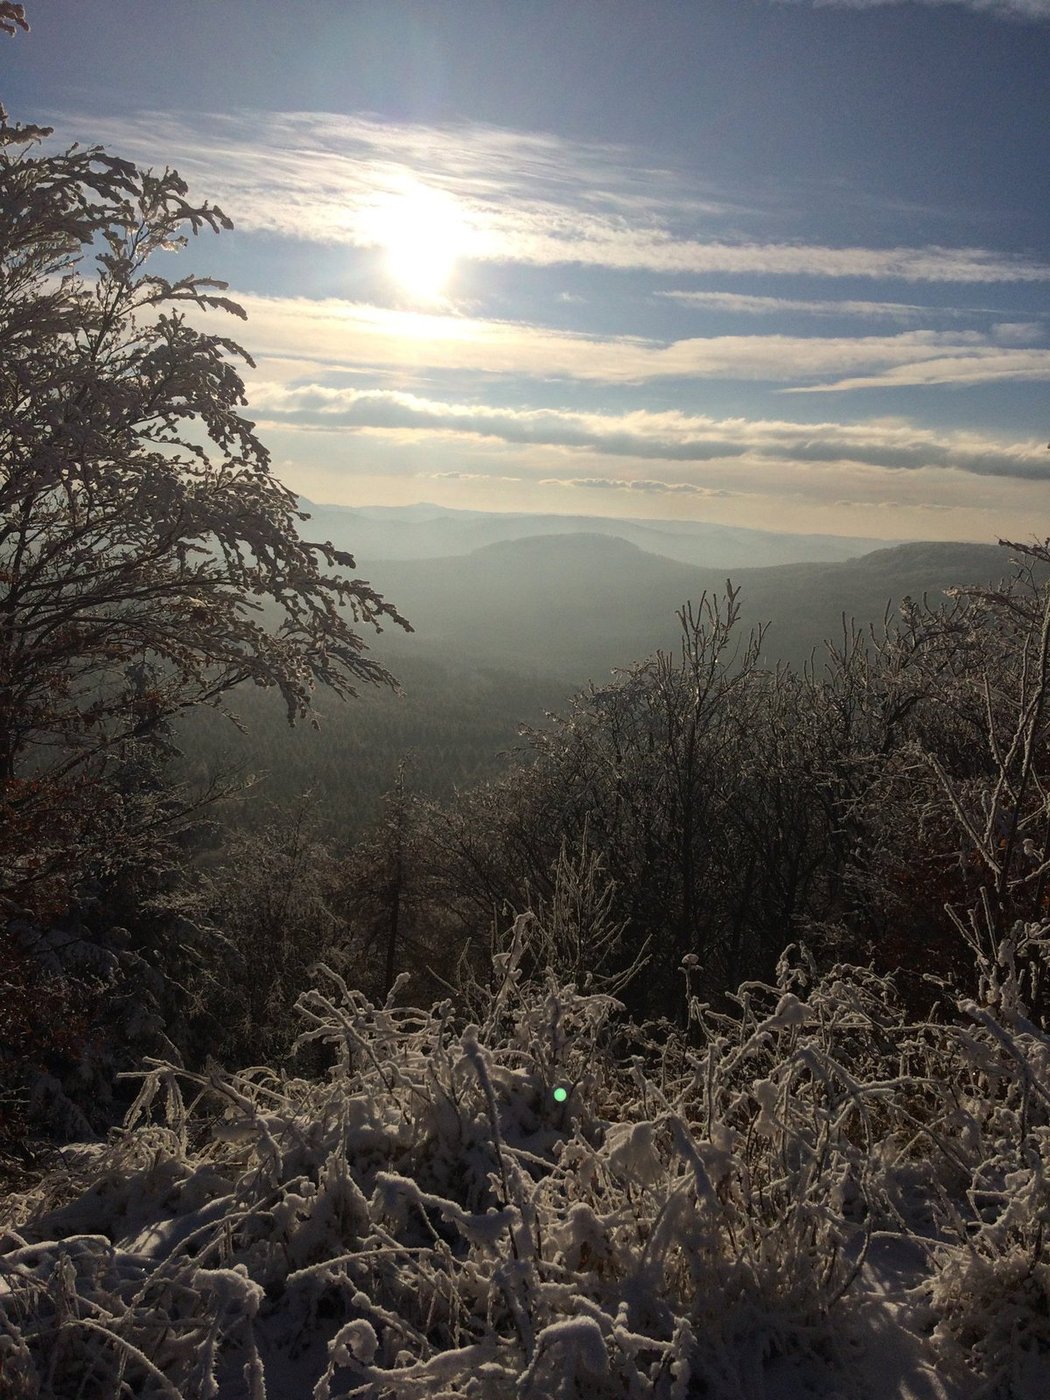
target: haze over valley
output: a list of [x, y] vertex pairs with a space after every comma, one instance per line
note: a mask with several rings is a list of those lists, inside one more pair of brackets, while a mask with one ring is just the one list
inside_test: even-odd
[[303, 536], [331, 539], [338, 547], [352, 549], [360, 567], [369, 567], [372, 560], [440, 558], [470, 553], [486, 545], [536, 536], [598, 534], [619, 538], [665, 558], [709, 568], [757, 567], [785, 563], [845, 560], [901, 541], [825, 535], [795, 535], [685, 518], [657, 520], [581, 515], [483, 511], [451, 508], [428, 503], [398, 507], [344, 507], [316, 504], [302, 497], [299, 504], [311, 519], [302, 526]]
[[[851, 619], [862, 633], [895, 617], [902, 597], [944, 603], [944, 591], [965, 582], [994, 584], [1011, 573], [1010, 552], [996, 545], [934, 542], [887, 545], [878, 541], [786, 536], [701, 524], [637, 528], [620, 520], [459, 512], [433, 506], [359, 510], [301, 504], [310, 514], [300, 533], [353, 551], [360, 571], [382, 594], [396, 599], [416, 631], [409, 635], [391, 626], [368, 644], [398, 678], [404, 694], [365, 689], [351, 708], [318, 698], [320, 727], [289, 730], [279, 698], [243, 686], [228, 699], [249, 730], [244, 736], [211, 715], [192, 716], [179, 727], [187, 771], [202, 776], [229, 760], [257, 777], [253, 801], [239, 805], [239, 821], [260, 821], [268, 803], [311, 793], [326, 828], [347, 835], [373, 821], [405, 758], [411, 789], [436, 798], [495, 775], [520, 751], [519, 726], [544, 726], [547, 711], [563, 712], [575, 691], [602, 684], [661, 649], [675, 653], [680, 645], [679, 608], [705, 595], [723, 600], [727, 578], [739, 592], [738, 646], [743, 647], [751, 629], [767, 624], [759, 664], [772, 670], [780, 663], [822, 672]], [[655, 545], [668, 541], [695, 561], [710, 556], [718, 563], [692, 565], [642, 549], [629, 535]], [[755, 557], [793, 560], [755, 567]]]
[[312, 518], [300, 526], [304, 537], [329, 539], [338, 548], [352, 549], [360, 571], [382, 594], [395, 598], [417, 632], [411, 639], [391, 631], [375, 644], [382, 651], [462, 657], [529, 674], [547, 674], [583, 684], [675, 644], [678, 608], [704, 594], [723, 594], [727, 577], [741, 590], [741, 627], [772, 623], [762, 658], [771, 666], [781, 659], [799, 667], [828, 639], [840, 641], [842, 612], [864, 626], [882, 620], [888, 604], [967, 582], [993, 582], [1008, 571], [1009, 554], [998, 546], [943, 542], [894, 544], [862, 539], [783, 535], [697, 522], [646, 524], [612, 519], [449, 512], [432, 506], [365, 512], [304, 506]]

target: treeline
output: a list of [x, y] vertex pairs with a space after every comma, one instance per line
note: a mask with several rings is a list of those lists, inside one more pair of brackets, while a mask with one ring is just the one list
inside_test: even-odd
[[[275, 1035], [310, 961], [326, 944], [355, 985], [380, 998], [405, 970], [410, 1001], [492, 974], [493, 939], [515, 914], [531, 909], [556, 934], [549, 952], [558, 974], [584, 985], [603, 976], [619, 981], [643, 957], [647, 971], [619, 992], [633, 1017], [686, 1021], [682, 958], [695, 962], [694, 986], [714, 1001], [749, 978], [769, 979], [786, 945], [802, 939], [826, 959], [872, 959], [880, 971], [899, 967], [919, 1010], [937, 1001], [930, 972], [967, 986], [975, 963], [959, 916], [985, 902], [993, 933], [1046, 920], [1050, 905], [1050, 735], [1046, 548], [1011, 547], [1021, 564], [999, 589], [964, 590], [940, 608], [904, 599], [899, 620], [831, 645], [823, 670], [759, 669], [760, 634], [737, 635], [737, 595], [705, 599], [681, 612], [682, 642], [678, 655], [658, 653], [600, 686], [581, 691], [553, 723], [526, 733], [528, 748], [504, 773], [444, 803], [411, 794], [407, 780], [388, 795], [383, 819], [343, 856], [330, 844], [303, 855], [300, 825], [283, 824], [246, 838], [219, 881], [213, 913], [218, 924], [243, 930], [245, 966], [270, 947], [287, 972], [259, 980], [286, 989], [273, 1021]], [[272, 918], [274, 891], [304, 910], [303, 917]], [[244, 1039], [229, 1044], [233, 1058], [253, 1053]]]
[[[513, 917], [530, 910], [546, 933], [542, 955], [556, 975], [585, 989], [614, 989], [635, 1021], [687, 1025], [685, 962], [693, 992], [716, 1007], [748, 979], [769, 980], [788, 944], [803, 941], [825, 967], [849, 959], [894, 971], [917, 1016], [937, 1006], [939, 977], [977, 995], [978, 945], [1013, 934], [1036, 1017], [1050, 1010], [1038, 989], [1042, 963], [1024, 955], [1025, 937], [1050, 917], [1050, 602], [1048, 546], [1010, 546], [1016, 565], [998, 588], [964, 589], [940, 607], [903, 599], [897, 620], [830, 645], [823, 669], [760, 668], [761, 632], [740, 635], [735, 591], [682, 608], [679, 653], [659, 653], [574, 696], [563, 713], [524, 734], [524, 747], [500, 774], [442, 800], [413, 792], [411, 769], [403, 766], [374, 823], [357, 837], [337, 833], [315, 799], [268, 807], [253, 824], [202, 824], [166, 846], [167, 860], [125, 858], [81, 886], [77, 910], [38, 938], [32, 955], [54, 970], [51, 998], [25, 998], [26, 1053], [8, 1065], [10, 1099], [73, 1130], [99, 1129], [122, 1107], [112, 1071], [158, 1048], [191, 1068], [282, 1062], [300, 1029], [291, 1008], [322, 960], [370, 997], [382, 1000], [403, 972], [402, 1004], [423, 1005], [452, 991], [460, 1000], [498, 975], [492, 954]], [[161, 803], [164, 771], [158, 763], [151, 778]]]

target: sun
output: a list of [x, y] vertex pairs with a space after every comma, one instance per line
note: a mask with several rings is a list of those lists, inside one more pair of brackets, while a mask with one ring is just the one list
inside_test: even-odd
[[465, 242], [463, 219], [455, 199], [446, 193], [420, 184], [389, 197], [376, 212], [375, 227], [377, 242], [385, 251], [388, 270], [403, 292], [420, 302], [437, 302], [442, 300]]

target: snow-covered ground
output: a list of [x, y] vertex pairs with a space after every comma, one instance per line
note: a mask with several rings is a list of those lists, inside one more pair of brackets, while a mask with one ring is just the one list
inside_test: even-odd
[[264, 1068], [197, 1076], [152, 1062], [125, 1128], [105, 1145], [87, 1146], [39, 1189], [8, 1200], [0, 1240], [0, 1396], [7, 1397], [219, 1397], [223, 1400], [449, 1397], [508, 1400], [584, 1397], [967, 1400], [980, 1395], [1045, 1400], [1050, 1393], [1050, 1194], [1043, 1169], [1050, 1138], [1050, 1040], [1026, 1019], [1005, 947], [983, 1006], [963, 1002], [944, 1024], [908, 1024], [890, 981], [857, 967], [818, 973], [801, 953], [783, 959], [775, 986], [745, 985], [732, 1018], [695, 1005], [690, 1037], [634, 1028], [635, 1058], [613, 1056], [623, 1008], [611, 997], [521, 975], [530, 922], [523, 918], [499, 962], [503, 984], [464, 1010], [448, 1001], [426, 1010], [371, 1004], [330, 971], [299, 1003], [307, 1040], [332, 1046], [334, 1067], [320, 1080]]

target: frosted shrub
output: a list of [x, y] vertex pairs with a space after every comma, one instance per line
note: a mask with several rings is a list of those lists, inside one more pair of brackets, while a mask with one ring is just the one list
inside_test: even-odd
[[929, 1292], [936, 1323], [932, 1334], [944, 1357], [962, 1362], [984, 1382], [979, 1394], [1004, 1400], [1041, 1400], [1046, 1394], [1046, 1379], [1050, 1362], [1050, 1269], [1042, 1236], [1046, 1229], [1047, 1198], [1042, 1166], [1033, 1160], [1030, 1170], [1007, 1184], [1007, 1207], [991, 1227], [982, 1225], [973, 1238], [943, 1254]]
[[[328, 968], [299, 1000], [304, 1046], [326, 1049], [332, 1068], [318, 1080], [261, 1068], [199, 1076], [151, 1061], [126, 1126], [99, 1155], [87, 1190], [7, 1232], [0, 1257], [0, 1357], [19, 1397], [66, 1397], [71, 1376], [88, 1377], [84, 1395], [230, 1396], [297, 1393], [319, 1400], [454, 1397], [517, 1400], [775, 1396], [778, 1373], [801, 1370], [822, 1393], [863, 1394], [864, 1349], [886, 1322], [867, 1285], [871, 1246], [924, 1235], [934, 1266], [922, 1290], [927, 1338], [911, 1332], [908, 1346], [975, 1383], [1011, 1385], [1046, 1347], [1045, 1299], [1045, 1038], [1016, 1019], [1007, 1024], [975, 1004], [953, 1025], [907, 1024], [890, 980], [851, 966], [819, 974], [805, 954], [783, 956], [773, 984], [745, 983], [730, 1016], [690, 999], [689, 1033], [623, 1024], [622, 1005], [607, 993], [584, 995], [549, 972], [524, 975], [548, 932], [523, 915], [496, 957], [496, 985], [457, 1013], [452, 997], [427, 1010], [394, 1005], [405, 979], [377, 1006]], [[612, 1054], [619, 1038], [644, 1052], [624, 1061]]]
[[956, 1055], [956, 1082], [963, 1087], [957, 1150], [970, 1168], [960, 1210], [949, 1209], [948, 1240], [936, 1254], [928, 1290], [934, 1338], [944, 1357], [962, 1361], [983, 1381], [982, 1395], [1028, 1400], [1045, 1395], [1050, 1359], [1050, 1185], [1045, 1172], [1050, 1150], [1050, 1036], [1029, 1021], [1017, 969], [1018, 956], [1044, 958], [1049, 927], [1016, 926], [1008, 937], [991, 941], [991, 955], [978, 958], [983, 1005], [967, 999], [958, 1002], [963, 1022], [947, 1029]]
[[[245, 1351], [244, 1375], [262, 1379], [252, 1326], [263, 1291], [249, 1279], [245, 1267], [200, 1269], [183, 1262], [172, 1268], [148, 1268], [132, 1252], [115, 1249], [106, 1237], [85, 1235], [34, 1245], [12, 1232], [4, 1239], [3, 1274], [0, 1283], [0, 1369], [6, 1398], [133, 1395], [154, 1397], [212, 1396], [217, 1393], [213, 1379], [220, 1345], [235, 1339]], [[257, 1385], [252, 1400], [264, 1392]]]

